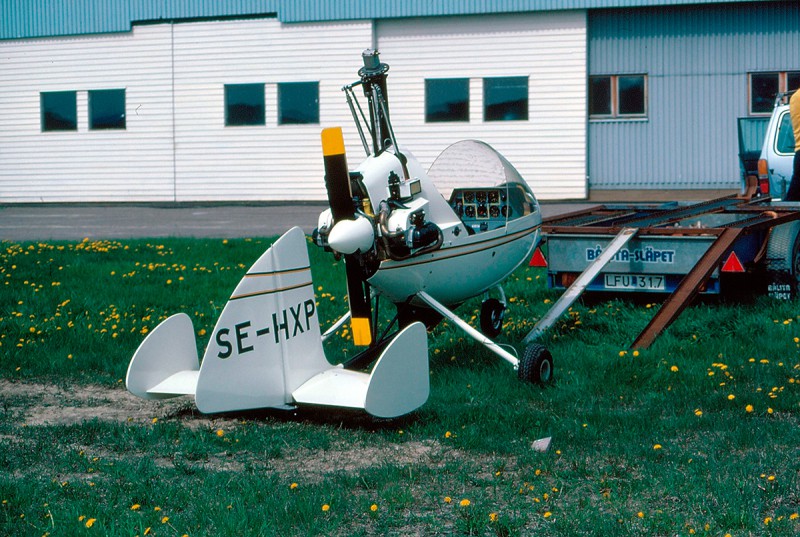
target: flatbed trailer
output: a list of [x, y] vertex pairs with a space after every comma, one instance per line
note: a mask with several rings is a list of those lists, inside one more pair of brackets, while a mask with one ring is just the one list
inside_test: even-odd
[[542, 222], [543, 241], [547, 246], [546, 263], [550, 288], [565, 289], [564, 294], [524, 340], [528, 343], [539, 336], [586, 290], [610, 293], [655, 293], [666, 297], [662, 306], [632, 344], [631, 348], [647, 348], [699, 293], [716, 294], [744, 286], [756, 291], [760, 289], [779, 299], [789, 299], [797, 294], [800, 287], [800, 203], [773, 202], [767, 197], [755, 198], [755, 188], [751, 186], [745, 193], [694, 203], [608, 204], [547, 218]]

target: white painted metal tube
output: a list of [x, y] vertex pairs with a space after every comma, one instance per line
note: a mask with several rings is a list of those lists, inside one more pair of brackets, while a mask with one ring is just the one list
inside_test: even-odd
[[524, 339], [523, 344], [527, 346], [553, 325], [560, 317], [577, 299], [589, 284], [627, 242], [636, 235], [638, 228], [623, 228], [610, 242], [603, 250], [601, 254], [586, 268], [537, 323]]
[[348, 309], [348, 312], [333, 324], [322, 336], [322, 341], [325, 341], [343, 325], [346, 321], [350, 319], [351, 313]]
[[438, 312], [455, 324], [471, 337], [491, 351], [511, 364], [517, 370], [520, 361], [513, 355], [503, 349], [479, 331], [461, 319], [443, 305], [421, 290], [417, 296]]

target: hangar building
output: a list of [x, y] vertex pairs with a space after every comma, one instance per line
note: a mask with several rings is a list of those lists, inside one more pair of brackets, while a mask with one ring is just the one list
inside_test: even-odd
[[465, 138], [482, 139], [500, 150], [518, 169], [540, 199], [639, 199], [704, 195], [740, 187], [737, 117], [767, 118], [776, 92], [800, 86], [800, 3], [780, 1], [584, 0], [502, 0], [495, 2], [428, 0], [320, 0], [313, 2], [285, 0], [73, 0], [5, 0], [0, 7], [0, 203], [65, 202], [315, 201], [325, 199], [319, 132], [324, 126], [343, 125], [351, 167], [364, 155], [340, 87], [355, 80], [363, 49], [376, 47], [389, 67], [389, 96], [397, 139], [428, 166], [450, 144]]

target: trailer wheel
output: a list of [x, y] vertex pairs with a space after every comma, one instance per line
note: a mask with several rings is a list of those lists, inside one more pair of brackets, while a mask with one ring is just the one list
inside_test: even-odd
[[542, 385], [552, 382], [553, 376], [553, 361], [551, 353], [542, 344], [534, 343], [525, 348], [524, 352], [519, 364], [518, 372], [518, 376], [521, 380]]
[[777, 226], [772, 229], [769, 239], [765, 259], [765, 264], [768, 280], [768, 293], [775, 298], [788, 299], [800, 293], [800, 220]]
[[482, 333], [491, 339], [497, 337], [501, 332], [506, 306], [499, 300], [494, 298], [490, 298], [482, 301], [480, 316], [480, 325]]

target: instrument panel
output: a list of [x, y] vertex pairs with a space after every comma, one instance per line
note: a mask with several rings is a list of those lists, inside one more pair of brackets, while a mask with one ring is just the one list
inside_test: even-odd
[[485, 231], [505, 225], [508, 218], [512, 216], [512, 209], [508, 203], [507, 188], [470, 188], [468, 189], [454, 189], [450, 198], [449, 204], [468, 229], [476, 232]]

